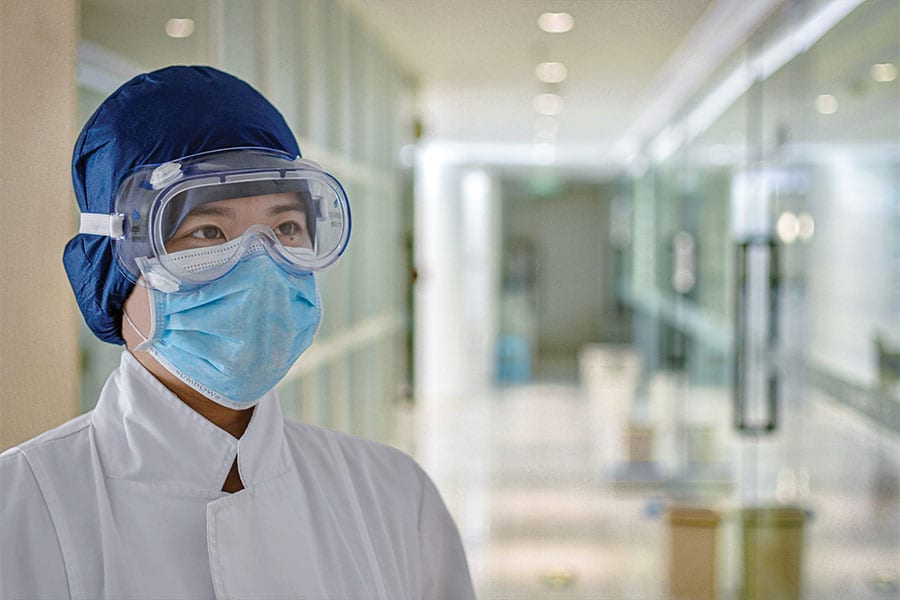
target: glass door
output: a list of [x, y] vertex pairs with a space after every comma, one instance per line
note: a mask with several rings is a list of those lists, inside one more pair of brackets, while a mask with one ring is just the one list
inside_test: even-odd
[[636, 403], [655, 426], [653, 460], [669, 502], [669, 589], [672, 597], [757, 599], [900, 598], [900, 283], [900, 4], [895, 0], [788, 0], [727, 60], [691, 103], [646, 150], [648, 162], [632, 179], [634, 213], [630, 294], [644, 369]]
[[900, 594], [897, 557], [900, 547], [900, 391], [897, 386], [896, 359], [900, 344], [900, 87], [896, 78], [900, 55], [900, 4], [893, 0], [871, 0], [862, 3], [790, 2], [748, 44], [748, 60], [777, 61], [777, 53], [802, 36], [820, 35], [810, 46], [750, 88], [746, 95], [746, 163], [732, 177], [732, 232], [734, 247], [735, 330], [732, 383], [736, 442], [736, 527], [739, 546], [735, 588], [742, 598], [890, 598]]

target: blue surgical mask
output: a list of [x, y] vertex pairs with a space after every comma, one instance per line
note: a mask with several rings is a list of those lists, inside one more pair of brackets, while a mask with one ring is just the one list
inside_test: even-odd
[[264, 251], [245, 258], [226, 275], [198, 290], [187, 293], [169, 293], [150, 288], [151, 331], [136, 350], [147, 351], [176, 377], [205, 396], [226, 407], [240, 409], [251, 407], [282, 379], [297, 359], [310, 345], [321, 321], [321, 303], [313, 274], [288, 273]]

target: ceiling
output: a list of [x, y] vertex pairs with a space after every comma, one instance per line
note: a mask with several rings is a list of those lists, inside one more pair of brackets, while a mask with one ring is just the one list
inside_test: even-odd
[[[782, 0], [419, 0], [352, 0], [358, 11], [418, 81], [421, 111], [426, 138], [472, 145], [531, 145], [535, 143], [534, 95], [550, 90], [564, 98], [555, 141], [560, 156], [595, 164], [638, 143], [658, 127]], [[571, 13], [575, 25], [568, 33], [546, 33], [537, 26], [538, 16], [546, 11]], [[541, 61], [559, 61], [567, 65], [568, 77], [560, 84], [540, 84], [534, 70]]]
[[[426, 139], [459, 144], [462, 152], [491, 161], [521, 165], [532, 162], [536, 140], [534, 98], [540, 92], [558, 92], [565, 106], [555, 119], [557, 132], [552, 138], [556, 165], [616, 171], [643, 141], [656, 134], [680, 106], [771, 12], [786, 0], [345, 0], [417, 82], [419, 115]], [[146, 19], [147, 3], [116, 0], [84, 0], [94, 18], [83, 22], [85, 38], [103, 40], [105, 46], [142, 65], [202, 60], [209, 44], [202, 26], [195, 35], [174, 44], [157, 30], [157, 20]], [[157, 0], [150, 6], [156, 15], [178, 14], [202, 21], [208, 3]], [[536, 22], [543, 11], [571, 13], [575, 25], [570, 32], [554, 34], [541, 31]], [[559, 61], [567, 65], [568, 77], [560, 84], [540, 84], [534, 70], [541, 61]], [[159, 43], [132, 44], [135, 27], [154, 27], [144, 38]]]

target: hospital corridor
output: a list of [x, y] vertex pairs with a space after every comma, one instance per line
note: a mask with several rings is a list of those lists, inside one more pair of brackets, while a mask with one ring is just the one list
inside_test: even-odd
[[[0, 380], [0, 600], [31, 573], [12, 561], [45, 543], [32, 529], [51, 523], [62, 575], [36, 580], [80, 596], [173, 597], [446, 597], [518, 600], [898, 600], [900, 589], [900, 0], [0, 0]], [[109, 490], [97, 539], [126, 546], [127, 515], [144, 510], [155, 519], [149, 541], [126, 551], [68, 546], [56, 511], [84, 505], [61, 486], [47, 494], [42, 449], [117, 421], [123, 433], [118, 451], [92, 440], [84, 452]], [[109, 561], [134, 559], [171, 534], [201, 569], [165, 577], [179, 553], [116, 570]], [[1, 471], [18, 459], [46, 503], [47, 517], [5, 517], [27, 503]], [[270, 500], [267, 460], [290, 453], [293, 498]], [[127, 395], [135, 380], [177, 400], [174, 419]], [[187, 480], [190, 509], [166, 477], [203, 472], [205, 459], [218, 470], [209, 491]], [[177, 499], [156, 504], [121, 483], [136, 473]], [[207, 223], [185, 234], [196, 218], [232, 218], [247, 216], [232, 232]], [[236, 433], [211, 417], [224, 408], [247, 417]], [[276, 287], [290, 290], [283, 304], [250, 303]], [[223, 512], [244, 502], [253, 518]], [[106, 413], [121, 388], [122, 414]], [[138, 314], [132, 289], [146, 293]], [[116, 177], [101, 182], [97, 163]], [[288, 226], [271, 218], [294, 213]]]

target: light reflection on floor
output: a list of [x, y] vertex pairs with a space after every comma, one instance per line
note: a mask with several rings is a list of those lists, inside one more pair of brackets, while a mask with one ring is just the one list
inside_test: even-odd
[[[646, 542], [660, 539], [661, 520], [643, 517], [647, 498], [642, 493], [614, 494], [597, 480], [598, 469], [591, 459], [592, 431], [588, 401], [576, 386], [563, 384], [539, 384], [501, 389], [489, 397], [431, 406], [432, 415], [420, 413], [420, 431], [432, 431], [419, 450], [420, 459], [437, 483], [458, 521], [481, 598], [659, 598], [659, 550]], [[440, 425], [428, 428], [427, 421]]]

